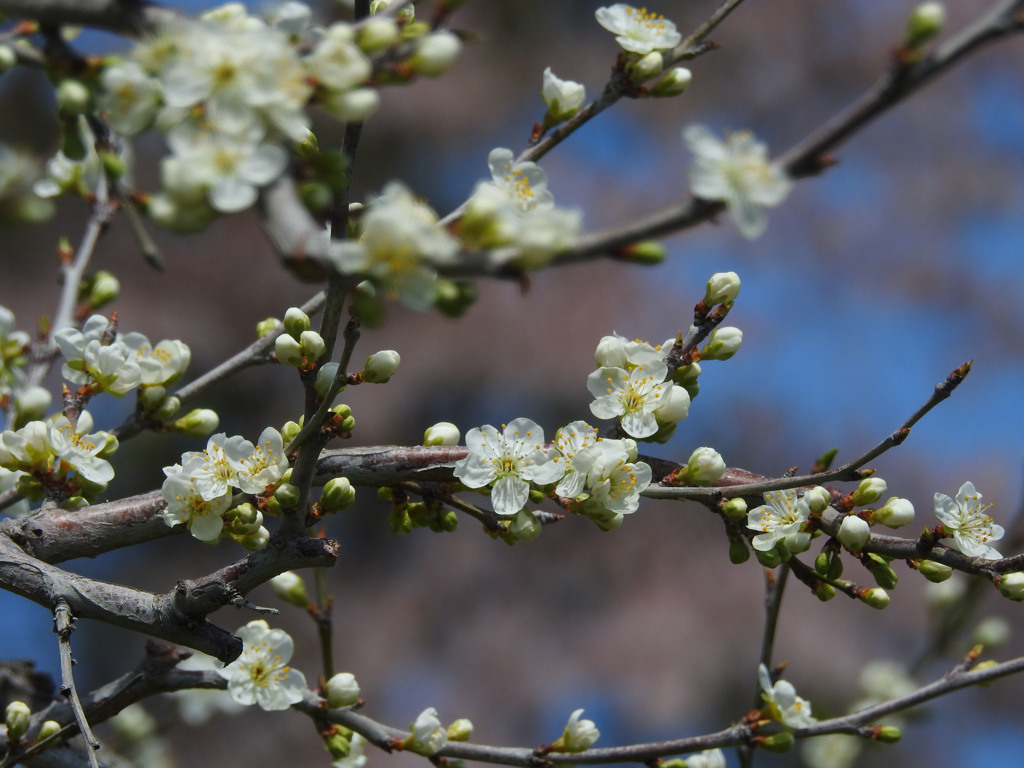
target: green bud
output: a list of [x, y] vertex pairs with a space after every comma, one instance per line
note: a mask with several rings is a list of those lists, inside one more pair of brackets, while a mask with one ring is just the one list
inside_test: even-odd
[[279, 322], [277, 318], [269, 317], [257, 323], [256, 328], [257, 338], [263, 338], [277, 329]]
[[289, 604], [305, 610], [309, 605], [305, 582], [300, 576], [292, 571], [286, 571], [271, 579], [270, 584], [277, 597]]
[[120, 291], [120, 284], [118, 280], [111, 272], [104, 270], [99, 270], [91, 278], [91, 283], [88, 296], [88, 302], [93, 310], [99, 309], [117, 298]]
[[742, 342], [742, 331], [734, 327], [717, 327], [710, 335], [707, 345], [699, 352], [701, 360], [729, 360], [739, 349]]
[[256, 533], [250, 534], [237, 539], [238, 542], [249, 551], [256, 551], [263, 548], [269, 540], [270, 536], [269, 530], [262, 526]]
[[755, 550], [754, 554], [758, 561], [763, 567], [771, 569], [778, 567], [781, 563], [783, 559], [777, 548], [765, 551]]
[[919, 562], [916, 570], [929, 581], [935, 583], [940, 583], [945, 581], [951, 577], [953, 570], [950, 566], [930, 560], [924, 560]]
[[858, 591], [857, 597], [867, 605], [880, 610], [886, 608], [889, 604], [890, 598], [885, 589], [879, 588], [863, 589]]
[[263, 505], [263, 513], [273, 516], [280, 516], [282, 512], [282, 508], [280, 503], [274, 496], [270, 496], [265, 501]]
[[33, 502], [42, 500], [44, 496], [44, 490], [39, 480], [30, 474], [23, 474], [18, 476], [15, 482], [15, 489], [17, 493]]
[[318, 395], [321, 399], [326, 397], [336, 378], [340, 367], [338, 363], [334, 362], [327, 362], [318, 369], [315, 382], [315, 388]]
[[458, 445], [461, 437], [460, 432], [457, 426], [450, 422], [438, 422], [427, 429], [424, 434], [423, 446], [454, 446]]
[[765, 750], [776, 753], [785, 753], [791, 751], [794, 745], [795, 741], [793, 734], [788, 731], [781, 731], [781, 732], [764, 737], [760, 741], [760, 746]]
[[37, 743], [48, 739], [56, 735], [62, 730], [62, 726], [56, 721], [52, 720], [48, 720], [43, 722], [38, 733], [36, 740]]
[[362, 375], [363, 381], [371, 383], [386, 383], [396, 371], [401, 361], [400, 355], [395, 350], [385, 350], [376, 353], [367, 358]]
[[413, 526], [406, 507], [402, 505], [395, 505], [390, 512], [388, 518], [388, 524], [394, 533], [399, 534], [407, 534], [411, 531]]
[[621, 259], [644, 266], [653, 266], [663, 263], [666, 258], [666, 252], [663, 244], [657, 241], [648, 240], [634, 243], [619, 250], [616, 254]]
[[284, 509], [290, 509], [295, 507], [299, 502], [301, 493], [299, 487], [288, 483], [283, 483], [274, 491], [274, 497]]
[[4, 45], [0, 45], [0, 75], [4, 74], [17, 65], [17, 56], [15, 52], [10, 46]]
[[9, 741], [16, 741], [21, 739], [27, 731], [31, 723], [31, 710], [27, 704], [21, 701], [15, 700], [8, 704], [5, 711], [5, 723]]
[[858, 516], [852, 514], [844, 517], [837, 534], [838, 540], [849, 550], [854, 553], [859, 553], [871, 538], [870, 527], [867, 522]]
[[394, 19], [387, 17], [376, 17], [365, 20], [356, 33], [356, 43], [365, 53], [370, 54], [398, 43], [401, 37], [400, 29]]
[[299, 366], [303, 362], [301, 345], [297, 340], [287, 333], [278, 336], [275, 341], [275, 351], [278, 362], [284, 365], [293, 366]]
[[348, 479], [344, 477], [331, 478], [324, 486], [320, 498], [320, 506], [324, 514], [334, 514], [352, 506], [355, 500], [355, 490]]
[[349, 755], [351, 747], [350, 738], [342, 732], [337, 731], [332, 733], [324, 738], [324, 746], [334, 760], [341, 760]]
[[908, 19], [904, 40], [904, 47], [910, 50], [914, 50], [938, 36], [942, 31], [946, 18], [946, 10], [941, 2], [923, 2], [915, 8]]
[[816, 486], [805, 493], [804, 497], [808, 503], [811, 514], [820, 515], [832, 502], [832, 497], [829, 491], [822, 486]]
[[440, 519], [441, 529], [445, 532], [454, 532], [457, 528], [459, 519], [457, 514], [454, 510], [448, 509], [442, 512]]
[[330, 207], [334, 199], [333, 191], [329, 185], [320, 181], [307, 181], [298, 186], [299, 196], [304, 206], [312, 213], [319, 213], [327, 211]]
[[896, 588], [898, 577], [885, 558], [873, 553], [869, 553], [865, 561], [865, 565], [874, 578], [877, 584], [884, 589], [889, 590]]
[[286, 446], [295, 439], [301, 430], [301, 424], [293, 421], [288, 421], [282, 426], [281, 431], [283, 442]]
[[813, 588], [813, 593], [820, 601], [825, 602], [829, 601], [835, 597], [835, 588], [830, 584], [824, 582], [820, 582]]
[[436, 77], [447, 71], [461, 52], [462, 44], [458, 36], [451, 32], [444, 30], [437, 30], [422, 36], [416, 41], [413, 55], [405, 62], [411, 71], [418, 75], [430, 77]]
[[212, 409], [195, 409], [177, 420], [170, 425], [171, 430], [193, 437], [204, 437], [214, 432], [219, 424], [219, 417]]
[[166, 388], [160, 385], [145, 386], [139, 391], [138, 401], [144, 411], [150, 412], [162, 404], [166, 397]]
[[127, 165], [122, 157], [114, 152], [106, 151], [102, 151], [98, 153], [105, 172], [110, 178], [119, 179], [123, 177], [127, 169]]
[[1024, 601], [1024, 572], [1010, 572], [1000, 576], [997, 585], [1000, 592], [1003, 596], [1016, 602]]
[[877, 729], [873, 736], [874, 740], [889, 744], [896, 743], [901, 740], [901, 729], [896, 726], [890, 725], [883, 725]]
[[165, 421], [175, 416], [181, 407], [181, 400], [176, 396], [168, 396], [150, 413], [153, 418], [161, 421]]
[[829, 580], [834, 582], [842, 577], [844, 569], [842, 557], [837, 553], [836, 553], [831, 556], [826, 576]]
[[699, 383], [698, 378], [701, 372], [701, 367], [698, 362], [687, 366], [682, 366], [677, 369], [673, 377], [673, 381], [684, 388], [690, 396], [691, 402], [699, 393]]
[[317, 331], [308, 330], [301, 333], [300, 338], [300, 344], [302, 355], [309, 361], [316, 361], [321, 357], [326, 349], [326, 345], [321, 335]]
[[91, 108], [91, 95], [88, 88], [80, 81], [73, 79], [65, 79], [56, 87], [56, 99], [59, 113], [64, 119], [88, 113]]
[[658, 75], [664, 70], [664, 61], [660, 52], [653, 51], [640, 57], [628, 65], [627, 69], [630, 79], [635, 83], [640, 83]]
[[730, 562], [734, 564], [740, 564], [745, 562], [750, 558], [749, 549], [744, 538], [739, 536], [731, 536], [729, 539], [729, 554]]
[[286, 333], [296, 341], [300, 339], [302, 333], [310, 329], [310, 318], [300, 308], [292, 307], [287, 310], [283, 319], [283, 323]]
[[914, 507], [909, 500], [897, 497], [892, 497], [886, 501], [883, 507], [872, 512], [870, 522], [874, 524], [881, 524], [894, 529], [898, 528], [913, 522], [915, 513]]
[[741, 280], [735, 271], [715, 273], [710, 277], [706, 285], [706, 292], [703, 300], [706, 305], [711, 306], [732, 302], [736, 299], [741, 288]]
[[743, 498], [738, 497], [723, 501], [720, 508], [725, 518], [731, 521], [738, 521], [746, 519], [748, 510], [747, 504]]
[[384, 307], [376, 295], [376, 291], [370, 281], [363, 281], [351, 292], [351, 312], [360, 319], [365, 326], [372, 327], [378, 326], [384, 321], [386, 314]]
[[329, 709], [334, 709], [351, 706], [358, 702], [360, 693], [360, 687], [352, 673], [343, 672], [335, 674], [326, 683], [327, 705]]
[[886, 492], [887, 484], [883, 479], [875, 477], [870, 477], [861, 481], [857, 488], [851, 495], [854, 506], [860, 506], [872, 504], [876, 501]]
[[454, 318], [461, 317], [476, 300], [478, 293], [476, 286], [472, 283], [466, 282], [454, 282], [442, 279], [437, 282], [435, 304], [436, 308], [447, 317]]
[[649, 92], [651, 96], [659, 98], [668, 98], [677, 96], [685, 92], [692, 80], [692, 74], [689, 69], [682, 67], [678, 67], [670, 70], [662, 76], [656, 84], [651, 88]]
[[446, 733], [449, 741], [458, 742], [464, 742], [469, 741], [473, 734], [473, 724], [468, 718], [460, 718], [448, 726]]
[[77, 122], [77, 120], [66, 121], [63, 127], [61, 138], [61, 151], [68, 159], [76, 162], [84, 160], [88, 154], [88, 149], [86, 146]]
[[826, 575], [831, 561], [831, 557], [829, 553], [823, 550], [815, 557], [814, 571], [820, 575]]

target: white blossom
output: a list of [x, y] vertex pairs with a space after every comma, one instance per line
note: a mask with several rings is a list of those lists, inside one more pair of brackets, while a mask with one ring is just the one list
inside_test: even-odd
[[616, 35], [616, 41], [624, 50], [640, 54], [646, 54], [656, 50], [664, 50], [678, 45], [682, 38], [674, 23], [644, 8], [638, 9], [622, 3], [600, 8], [595, 13], [595, 17], [601, 26]]
[[447, 734], [439, 719], [436, 708], [428, 707], [420, 713], [410, 727], [412, 735], [409, 741], [408, 748], [415, 752], [429, 756], [435, 754], [447, 744]]
[[216, 541], [220, 536], [224, 526], [223, 514], [231, 505], [231, 493], [226, 491], [223, 495], [206, 499], [194, 480], [179, 467], [168, 467], [164, 469], [166, 477], [161, 489], [166, 505], [162, 517], [169, 528], [185, 522], [193, 537], [201, 541], [210, 542]]
[[768, 670], [765, 665], [761, 664], [758, 671], [758, 676], [764, 700], [768, 703], [772, 718], [779, 720], [790, 728], [802, 728], [807, 727], [817, 722], [811, 713], [811, 703], [796, 694], [794, 686], [786, 680], [780, 680], [773, 685]]
[[981, 496], [971, 482], [964, 482], [954, 500], [942, 493], [934, 493], [935, 513], [948, 533], [954, 534], [950, 546], [966, 555], [986, 559], [998, 559], [1003, 556], [987, 542], [1001, 539], [1005, 530], [986, 513], [993, 505], [981, 503]]
[[668, 369], [664, 361], [656, 360], [635, 367], [630, 371], [615, 367], [603, 367], [589, 374], [587, 382], [589, 391], [596, 398], [590, 405], [592, 413], [599, 418], [609, 419], [620, 418], [622, 429], [629, 435], [635, 438], [649, 437], [658, 431], [658, 423], [654, 412], [664, 404], [664, 400], [669, 394], [672, 383], [665, 381]]
[[293, 654], [293, 640], [287, 633], [279, 629], [271, 629], [264, 620], [253, 620], [237, 631], [237, 635], [243, 640], [243, 651], [239, 658], [220, 671], [221, 676], [228, 680], [228, 691], [236, 702], [246, 705], [257, 704], [263, 709], [269, 711], [286, 709], [305, 698], [306, 682], [303, 674], [287, 665]]
[[764, 494], [765, 504], [748, 511], [748, 528], [762, 532], [751, 541], [757, 551], [768, 551], [788, 536], [798, 533], [804, 522], [808, 519], [810, 512], [806, 499], [802, 497], [798, 498], [795, 490], [769, 492]]

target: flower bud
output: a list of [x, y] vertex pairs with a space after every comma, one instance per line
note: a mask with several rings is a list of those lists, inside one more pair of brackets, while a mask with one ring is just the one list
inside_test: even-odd
[[832, 585], [825, 582], [820, 582], [813, 588], [813, 593], [820, 601], [825, 602], [829, 601], [835, 597], [835, 589]]
[[[370, 14], [377, 14], [382, 12], [396, 0], [373, 0], [370, 4]], [[399, 21], [412, 21], [415, 17], [415, 8], [411, 3], [402, 9], [397, 15], [396, 19]]]
[[548, 108], [543, 120], [544, 127], [549, 128], [570, 118], [576, 114], [585, 101], [586, 96], [584, 86], [577, 82], [560, 79], [552, 73], [551, 68], [547, 67], [543, 73], [542, 90], [542, 99]]
[[726, 469], [726, 465], [720, 454], [715, 449], [708, 447], [701, 447], [693, 451], [685, 468], [688, 479], [693, 485], [712, 485], [720, 478]]
[[673, 381], [679, 385], [686, 389], [691, 398], [691, 402], [699, 393], [700, 386], [698, 378], [701, 372], [701, 368], [699, 363], [693, 363], [687, 366], [682, 366], [678, 368], [673, 376]]
[[872, 737], [876, 740], [888, 744], [897, 743], [901, 738], [901, 730], [897, 726], [889, 725], [880, 726]]
[[0, 45], [0, 75], [4, 74], [17, 65], [17, 56], [15, 52], [10, 46], [4, 45]]
[[380, 97], [376, 89], [366, 87], [343, 91], [328, 92], [321, 105], [337, 119], [348, 122], [363, 122], [376, 111], [380, 103]]
[[292, 571], [286, 571], [272, 578], [270, 584], [277, 597], [289, 604], [304, 609], [310, 607], [305, 583], [301, 576]]
[[871, 538], [870, 527], [866, 521], [855, 515], [847, 515], [840, 526], [837, 537], [846, 548], [856, 555]]
[[174, 422], [169, 426], [173, 431], [193, 437], [204, 437], [214, 432], [219, 424], [219, 418], [215, 411], [208, 409], [195, 409]]
[[7, 730], [8, 739], [13, 742], [19, 740], [27, 731], [31, 723], [31, 710], [27, 704], [21, 701], [15, 700], [8, 704], [5, 711], [5, 723]]
[[782, 542], [789, 555], [799, 554], [808, 550], [810, 547], [811, 538], [809, 534], [804, 532], [797, 532], [785, 536]]
[[257, 338], [262, 338], [277, 329], [279, 322], [276, 318], [270, 317], [257, 323], [256, 328]]
[[645, 266], [651, 266], [663, 263], [666, 258], [666, 252], [664, 246], [660, 242], [652, 240], [644, 240], [625, 246], [617, 251], [615, 255], [618, 259]]
[[324, 746], [334, 761], [345, 759], [350, 754], [351, 748], [351, 742], [350, 735], [341, 729], [335, 729], [324, 737]]
[[270, 537], [270, 533], [268, 529], [264, 527], [260, 527], [257, 532], [237, 539], [239, 543], [249, 551], [256, 551], [263, 548], [268, 542]]
[[320, 398], [326, 397], [330, 389], [333, 385], [339, 369], [339, 364], [335, 362], [330, 362], [324, 364], [318, 369], [315, 382], [315, 388], [317, 393]]
[[302, 350], [300, 342], [287, 333], [283, 333], [276, 338], [275, 343], [275, 351], [278, 362], [284, 365], [294, 366], [298, 366], [302, 364]]
[[805, 493], [804, 497], [808, 504], [811, 514], [820, 515], [832, 502], [832, 497], [829, 491], [822, 486], [816, 486]]
[[52, 720], [48, 720], [43, 722], [37, 735], [36, 742], [41, 742], [54, 736], [62, 730], [62, 726], [56, 721]]
[[889, 606], [890, 598], [887, 592], [883, 588], [859, 589], [857, 597], [868, 606], [881, 610]]
[[541, 532], [541, 525], [539, 520], [531, 513], [525, 509], [521, 509], [512, 520], [509, 526], [509, 531], [517, 540], [524, 541], [531, 541], [537, 538]]
[[370, 54], [388, 47], [400, 41], [400, 31], [396, 22], [393, 18], [382, 16], [367, 18], [356, 31], [356, 43], [365, 53]]
[[852, 502], [854, 506], [859, 506], [871, 504], [878, 500], [885, 492], [887, 488], [886, 482], [883, 479], [875, 477], [871, 477], [861, 481], [857, 488], [851, 495]]
[[65, 79], [58, 86], [56, 90], [56, 97], [59, 113], [64, 117], [70, 117], [84, 114], [90, 111], [92, 98], [88, 88], [80, 81], [72, 79]]
[[467, 741], [472, 737], [474, 728], [472, 722], [467, 718], [459, 718], [447, 727], [447, 737], [449, 741], [458, 742], [463, 742]]
[[1010, 572], [1000, 576], [997, 585], [1000, 592], [1003, 596], [1016, 602], [1024, 601], [1024, 572]]
[[764, 749], [771, 752], [780, 753], [785, 753], [791, 751], [794, 745], [795, 741], [793, 734], [788, 731], [783, 731], [764, 737], [760, 741], [759, 745]]
[[371, 383], [384, 383], [388, 381], [397, 369], [400, 363], [400, 356], [395, 350], [384, 350], [367, 358], [362, 375], [363, 381]]
[[678, 67], [670, 70], [666, 73], [661, 78], [649, 91], [651, 96], [659, 98], [673, 97], [682, 94], [688, 87], [692, 79], [692, 74], [689, 69], [682, 67]]
[[551, 745], [552, 751], [573, 752], [581, 752], [590, 748], [600, 738], [600, 733], [593, 721], [586, 719], [580, 719], [584, 709], [577, 709], [571, 715], [563, 731], [562, 736]]
[[699, 352], [701, 360], [729, 360], [739, 349], [742, 342], [742, 331], [736, 327], [717, 327], [711, 334], [707, 345]]
[[471, 305], [476, 301], [478, 293], [476, 286], [472, 283], [461, 281], [438, 280], [436, 285], [437, 295], [434, 306], [447, 317], [456, 318], [462, 317]]
[[348, 479], [344, 477], [331, 478], [324, 486], [320, 498], [320, 506], [323, 514], [334, 514], [350, 507], [354, 503], [356, 492]]
[[893, 529], [898, 528], [913, 522], [915, 511], [913, 505], [909, 500], [897, 497], [892, 497], [886, 501], [884, 506], [874, 511], [871, 516], [871, 524], [879, 523]]
[[741, 287], [741, 280], [735, 271], [715, 273], [710, 277], [706, 285], [706, 292], [703, 300], [705, 304], [710, 306], [733, 302], [737, 297]]
[[301, 424], [293, 421], [287, 421], [282, 427], [281, 432], [284, 444], [287, 446], [296, 438], [301, 430]]
[[31, 385], [20, 392], [15, 398], [15, 407], [18, 417], [17, 422], [24, 423], [34, 420], [40, 420], [44, 417], [52, 402], [52, 394], [42, 386]]
[[904, 47], [910, 50], [917, 49], [940, 34], [944, 26], [946, 18], [946, 11], [944, 5], [939, 2], [925, 2], [918, 5], [912, 12], [908, 20], [904, 38]]
[[93, 310], [99, 309], [117, 298], [120, 291], [120, 283], [114, 274], [105, 270], [99, 270], [91, 277], [88, 299], [88, 303]]
[[595, 362], [598, 367], [612, 367], [625, 368], [627, 362], [625, 340], [617, 336], [604, 336], [599, 342], [595, 351]]
[[458, 445], [461, 437], [460, 432], [457, 426], [450, 422], [443, 421], [435, 424], [428, 428], [424, 434], [423, 445], [428, 446], [454, 446]]
[[300, 490], [297, 486], [283, 481], [274, 492], [274, 496], [283, 508], [288, 509], [295, 507], [298, 503], [300, 498]]
[[316, 361], [322, 356], [326, 348], [326, 344], [322, 337], [318, 332], [312, 330], [308, 330], [301, 333], [300, 338], [300, 345], [303, 357], [308, 361]]
[[746, 519], [748, 508], [744, 499], [737, 497], [738, 498], [729, 499], [723, 502], [720, 508], [724, 516], [731, 521], [737, 521]]
[[928, 581], [935, 583], [940, 583], [949, 579], [953, 572], [952, 568], [944, 564], [929, 560], [923, 560], [918, 564], [917, 569]]
[[631, 80], [635, 83], [641, 83], [659, 74], [663, 71], [664, 65], [662, 54], [657, 51], [653, 51], [634, 61], [628, 68], [628, 72]]
[[[299, 308], [295, 307], [291, 307], [286, 311], [283, 322], [286, 333], [295, 340], [298, 341], [302, 333], [310, 329], [310, 318]], [[269, 322], [269, 318], [268, 320], [263, 322]]]
[[739, 536], [731, 536], [729, 539], [729, 554], [730, 562], [734, 564], [741, 564], [747, 561], [750, 555], [748, 547], [744, 538]]
[[898, 577], [895, 571], [890, 567], [889, 563], [885, 558], [870, 552], [864, 562], [865, 566], [872, 575], [878, 585], [884, 589], [894, 589], [898, 582]]
[[407, 62], [411, 70], [418, 75], [433, 77], [441, 75], [448, 70], [461, 51], [462, 43], [458, 36], [445, 30], [439, 30], [423, 36], [417, 41], [413, 55]]
[[358, 702], [361, 689], [352, 673], [343, 672], [335, 674], [326, 683], [327, 703], [328, 709], [334, 709], [351, 706]]
[[663, 398], [662, 404], [654, 412], [657, 422], [662, 425], [673, 424], [686, 418], [690, 407], [690, 397], [686, 390], [682, 387], [672, 384], [667, 396]]
[[783, 560], [782, 556], [778, 550], [778, 546], [766, 551], [755, 550], [754, 554], [760, 564], [764, 567], [769, 569], [773, 569], [779, 566]]
[[1004, 618], [996, 616], [989, 616], [982, 620], [973, 631], [971, 638], [972, 643], [980, 644], [986, 648], [993, 648], [1005, 643], [1011, 637], [1011, 628]]

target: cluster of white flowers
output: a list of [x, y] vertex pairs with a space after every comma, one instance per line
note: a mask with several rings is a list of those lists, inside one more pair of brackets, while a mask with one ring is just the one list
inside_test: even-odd
[[27, 332], [16, 330], [14, 313], [0, 305], [0, 402], [4, 403], [8, 412], [7, 425], [23, 424], [30, 419], [42, 417], [51, 404], [52, 396], [45, 388], [29, 383], [24, 373], [27, 363], [31, 340]]
[[145, 335], [135, 332], [123, 334], [114, 332], [108, 319], [101, 315], [93, 315], [87, 319], [80, 330], [70, 326], [57, 331], [53, 336], [66, 362], [62, 369], [63, 376], [73, 383], [118, 396], [122, 396], [136, 387], [166, 387], [179, 379], [192, 359], [189, 347], [179, 340], [163, 340], [153, 347]]
[[568, 246], [579, 233], [582, 215], [580, 210], [557, 208], [548, 186], [546, 173], [535, 163], [528, 161], [515, 161], [513, 152], [506, 148], [495, 148], [489, 153], [488, 162], [491, 178], [479, 183], [467, 203], [460, 225], [459, 234], [467, 243], [479, 248], [489, 249], [507, 247], [507, 259], [524, 268], [535, 268], [545, 265], [554, 254]]
[[649, 465], [637, 460], [636, 443], [630, 440], [599, 439], [594, 428], [582, 421], [574, 422], [559, 430], [552, 445], [545, 446], [543, 429], [530, 419], [518, 417], [501, 431], [490, 425], [469, 430], [466, 440], [470, 453], [456, 464], [454, 474], [468, 488], [491, 487], [492, 506], [497, 514], [516, 517], [512, 527], [524, 538], [530, 538], [540, 531], [536, 521], [525, 508], [531, 488], [556, 484], [554, 494], [574, 502], [570, 508], [589, 517], [604, 529], [618, 527], [625, 515], [637, 511], [640, 493], [651, 483], [652, 474]]
[[63, 486], [65, 497], [78, 496], [91, 497], [103, 490], [114, 476], [113, 468], [106, 458], [116, 450], [118, 443], [114, 436], [106, 432], [87, 433], [93, 426], [92, 416], [86, 411], [82, 411], [74, 427], [64, 414], [55, 415], [46, 421], [31, 421], [18, 430], [6, 430], [0, 437], [0, 467], [14, 473], [16, 483], [21, 474], [31, 476], [32, 482], [19, 484], [19, 490], [30, 498], [42, 498], [44, 488]]
[[622, 430], [632, 438], [666, 441], [674, 431], [676, 424], [687, 417], [691, 399], [686, 389], [671, 380], [665, 359], [672, 346], [672, 339], [657, 347], [641, 341], [631, 341], [615, 334], [601, 338], [595, 353], [595, 362], [599, 367], [587, 377], [588, 389], [595, 398], [590, 407], [595, 417], [607, 419], [619, 419]]
[[[237, 490], [247, 494], [262, 494], [281, 480], [288, 466], [281, 432], [269, 426], [262, 432], [257, 446], [240, 436], [227, 437], [223, 432], [210, 437], [205, 450], [183, 454], [180, 464], [163, 468], [166, 479], [161, 487], [166, 504], [163, 517], [168, 527], [185, 523], [194, 537], [205, 542], [216, 542], [225, 531], [225, 514], [230, 510], [233, 493]], [[256, 511], [250, 514], [236, 516], [228, 533], [245, 545], [257, 548], [266, 542], [269, 534], [262, 524], [262, 514]]]

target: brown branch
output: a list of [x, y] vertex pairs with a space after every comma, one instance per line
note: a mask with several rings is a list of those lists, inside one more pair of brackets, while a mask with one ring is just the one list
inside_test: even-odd
[[133, 36], [154, 32], [162, 25], [180, 17], [175, 12], [152, 3], [143, 1], [129, 2], [122, 0], [0, 0], [0, 13], [8, 17], [31, 19], [47, 26], [79, 26], [102, 29]]

